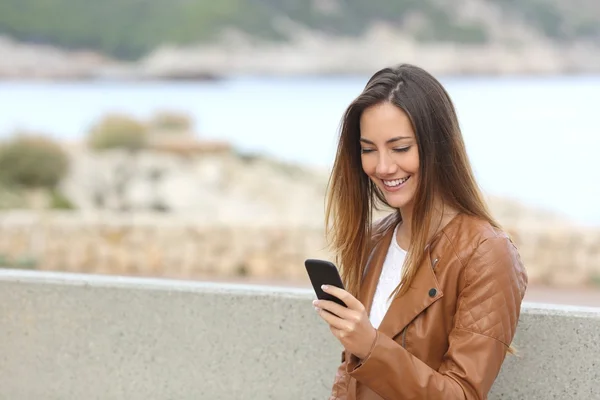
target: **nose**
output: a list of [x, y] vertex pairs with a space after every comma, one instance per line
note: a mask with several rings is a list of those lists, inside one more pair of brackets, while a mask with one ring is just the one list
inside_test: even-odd
[[387, 152], [380, 152], [380, 154], [376, 168], [376, 174], [381, 176], [385, 176], [393, 174], [396, 172], [396, 168], [397, 166]]

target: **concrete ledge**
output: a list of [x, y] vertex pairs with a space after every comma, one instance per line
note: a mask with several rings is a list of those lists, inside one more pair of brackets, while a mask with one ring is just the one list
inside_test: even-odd
[[[83, 275], [0, 270], [0, 399], [128, 399], [326, 399], [339, 359], [341, 348], [315, 314], [311, 304], [313, 294], [311, 290]], [[489, 399], [600, 399], [600, 373], [597, 366], [600, 353], [600, 308], [586, 308], [525, 304], [515, 343], [521, 355], [507, 360]]]

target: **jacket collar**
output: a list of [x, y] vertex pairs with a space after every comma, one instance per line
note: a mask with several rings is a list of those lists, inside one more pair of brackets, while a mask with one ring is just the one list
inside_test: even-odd
[[[440, 286], [436, 278], [430, 256], [430, 247], [425, 249], [427, 255], [424, 261], [419, 267], [410, 287], [402, 296], [394, 298], [378, 329], [382, 333], [392, 338], [398, 334], [416, 317], [443, 296]], [[369, 314], [385, 258], [392, 239], [395, 226], [391, 225], [376, 245], [373, 256], [367, 266], [367, 271], [359, 293], [359, 299], [363, 304]]]

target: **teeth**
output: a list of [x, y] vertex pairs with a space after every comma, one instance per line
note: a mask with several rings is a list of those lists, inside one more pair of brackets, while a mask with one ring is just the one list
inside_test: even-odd
[[383, 183], [387, 186], [394, 187], [400, 185], [408, 180], [408, 179], [410, 176], [405, 178], [396, 180], [386, 181], [384, 179]]

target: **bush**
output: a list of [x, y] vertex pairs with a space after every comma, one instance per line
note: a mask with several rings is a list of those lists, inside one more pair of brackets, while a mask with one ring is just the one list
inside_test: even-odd
[[55, 187], [68, 171], [69, 163], [68, 156], [57, 142], [41, 135], [23, 134], [18, 134], [0, 146], [0, 181], [7, 186], [21, 186], [27, 188], [46, 188], [51, 189]]
[[9, 209], [19, 208], [26, 204], [26, 200], [21, 190], [18, 190], [18, 188], [12, 187], [6, 184], [7, 183], [0, 182], [0, 210]]
[[10, 257], [4, 254], [0, 253], [0, 268], [5, 268], [11, 265], [12, 261], [11, 261]]
[[49, 204], [52, 209], [68, 210], [72, 210], [76, 208], [74, 204], [61, 192], [53, 189], [50, 193], [50, 199]]
[[37, 269], [39, 262], [37, 258], [31, 255], [21, 255], [20, 257], [16, 257], [13, 262], [11, 266], [12, 268], [21, 269], [28, 269], [30, 270]]
[[109, 114], [100, 120], [89, 132], [88, 143], [91, 148], [97, 150], [102, 150], [120, 148], [130, 150], [137, 150], [142, 148], [146, 145], [147, 139], [147, 129], [145, 125], [137, 120], [126, 115], [114, 114]]
[[189, 115], [184, 113], [169, 111], [163, 111], [155, 114], [154, 118], [152, 120], [152, 127], [157, 130], [161, 131], [174, 132], [187, 132], [191, 131], [193, 125], [192, 120]]

